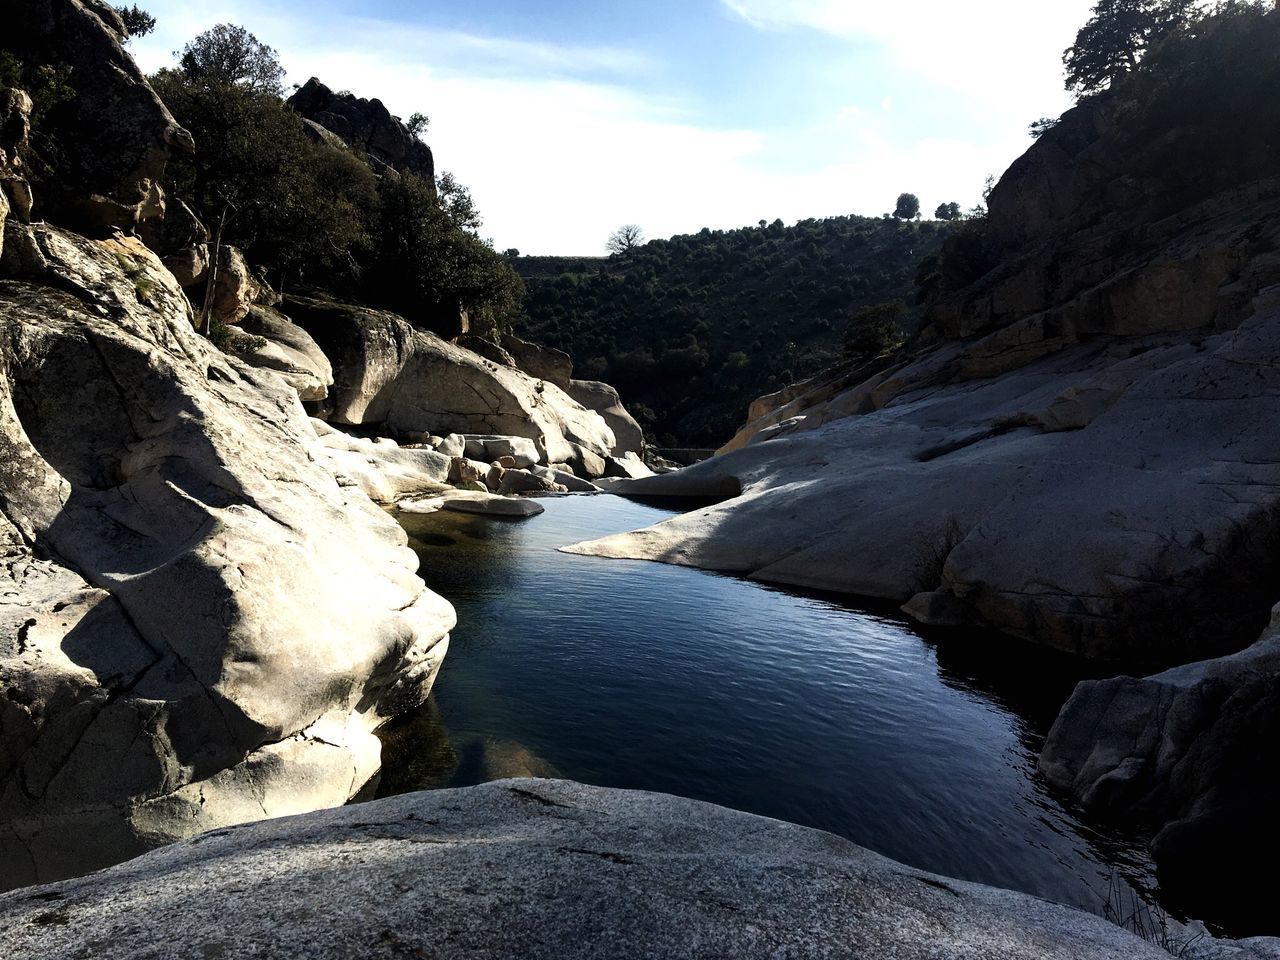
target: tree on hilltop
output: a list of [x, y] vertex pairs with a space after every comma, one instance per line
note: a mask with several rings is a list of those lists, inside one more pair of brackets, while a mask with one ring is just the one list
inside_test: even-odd
[[1136, 69], [1142, 54], [1153, 44], [1190, 23], [1197, 17], [1196, 0], [1097, 0], [1090, 19], [1078, 32], [1075, 43], [1064, 52], [1067, 88], [1082, 96], [1104, 89], [1119, 77]]
[[935, 211], [935, 218], [939, 220], [948, 221], [952, 221], [961, 219], [963, 214], [959, 204], [954, 202], [940, 204]]
[[634, 224], [628, 224], [621, 227], [610, 236], [607, 243], [607, 248], [611, 255], [622, 255], [628, 253], [643, 242], [643, 234], [641, 228]]
[[917, 218], [920, 214], [920, 201], [916, 195], [909, 193], [902, 193], [898, 198], [893, 216], [899, 219], [908, 220]]
[[259, 94], [282, 95], [284, 70], [275, 49], [262, 43], [244, 27], [230, 24], [219, 24], [198, 36], [185, 46], [179, 60], [179, 69], [188, 80], [216, 86], [238, 86]]
[[114, 8], [121, 18], [126, 28], [126, 40], [144, 36], [154, 31], [156, 24], [155, 18], [134, 4], [130, 7], [118, 6]]

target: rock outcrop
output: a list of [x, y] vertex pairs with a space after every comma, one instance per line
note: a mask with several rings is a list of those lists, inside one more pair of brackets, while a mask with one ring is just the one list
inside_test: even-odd
[[373, 727], [424, 700], [446, 647], [454, 611], [415, 576], [417, 561], [398, 526], [356, 489], [341, 487], [316, 459], [316, 439], [294, 392], [273, 374], [259, 372], [215, 350], [193, 330], [188, 302], [161, 261], [136, 239], [88, 240], [52, 227], [8, 223], [0, 288], [0, 443], [4, 444], [0, 531], [7, 557], [0, 650], [0, 876], [9, 887], [82, 872], [213, 826], [344, 803], [377, 773], [380, 753]]
[[6, 7], [0, 50], [12, 51], [23, 63], [45, 65], [57, 72], [69, 94], [51, 106], [31, 136], [33, 161], [30, 178], [36, 189], [37, 217], [103, 236], [115, 227], [132, 232], [141, 222], [164, 216], [165, 196], [159, 182], [171, 150], [191, 151], [192, 141], [149, 87], [135, 63], [122, 47], [123, 25], [114, 8], [100, 0], [15, 0]]
[[[434, 161], [430, 148], [413, 135], [402, 121], [390, 113], [380, 100], [360, 98], [348, 93], [336, 93], [313, 77], [288, 99], [288, 104], [304, 118], [335, 137], [344, 144], [365, 155], [376, 173], [394, 176], [407, 172], [415, 174], [434, 187]], [[320, 142], [333, 144], [322, 132], [315, 135]]]
[[1163, 825], [1153, 843], [1163, 889], [1243, 929], [1274, 910], [1272, 891], [1255, 881], [1280, 854], [1280, 832], [1274, 828], [1274, 802], [1280, 787], [1280, 770], [1273, 761], [1272, 747], [1280, 738], [1280, 610], [1277, 606], [1271, 624], [1256, 643], [1236, 655], [1184, 665], [1146, 678], [1122, 677], [1080, 683], [1055, 723], [1040, 759], [1040, 769], [1051, 784], [1081, 799], [1086, 807], [1107, 817], [1138, 815]]
[[562, 351], [530, 342], [509, 333], [502, 335], [500, 344], [503, 350], [510, 355], [515, 365], [531, 376], [550, 382], [571, 395], [572, 360], [568, 354]]
[[306, 331], [289, 321], [287, 317], [270, 307], [252, 305], [247, 308], [244, 318], [230, 332], [234, 342], [244, 342], [244, 349], [236, 352], [250, 365], [274, 371], [296, 390], [301, 400], [315, 402], [324, 400], [333, 381], [332, 367], [324, 353]]
[[643, 430], [623, 405], [616, 389], [608, 384], [597, 381], [571, 380], [566, 391], [573, 399], [584, 407], [600, 414], [613, 432], [615, 437], [615, 444], [610, 452], [612, 456], [621, 457], [630, 454], [643, 455], [645, 448]]
[[479, 434], [529, 438], [539, 445], [543, 463], [569, 463], [607, 455], [616, 441], [601, 416], [582, 407], [552, 384], [534, 379], [516, 369], [489, 361], [387, 312], [315, 299], [289, 298], [280, 309], [313, 337], [332, 363], [335, 383], [323, 410], [334, 423], [353, 425], [383, 424], [391, 434]]
[[[226, 958], [305, 955], [322, 960], [395, 956], [552, 958], [559, 960], [604, 956], [776, 958], [783, 957], [899, 958], [988, 957], [1004, 960], [1167, 960], [1168, 954], [1099, 918], [1024, 895], [935, 876], [886, 859], [829, 834], [679, 798], [548, 780], [505, 780], [465, 789], [432, 791], [206, 834], [95, 875], [0, 897], [0, 929], [10, 960], [89, 955], [102, 959], [152, 960], [189, 955], [193, 948]], [[198, 931], [197, 940], [178, 940], [175, 931]]]

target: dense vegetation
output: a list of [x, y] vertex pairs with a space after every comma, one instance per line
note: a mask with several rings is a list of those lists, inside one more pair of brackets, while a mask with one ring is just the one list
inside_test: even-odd
[[[303, 121], [283, 100], [282, 71], [274, 50], [240, 27], [221, 24], [187, 44], [176, 67], [162, 70], [150, 80], [178, 121], [194, 135], [198, 150], [193, 157], [175, 157], [168, 166], [166, 191], [186, 202], [211, 229], [225, 220], [224, 242], [239, 246], [275, 286], [324, 290], [396, 310], [423, 326], [446, 329], [464, 309], [480, 329], [505, 327], [518, 310], [523, 288], [508, 262], [479, 237], [480, 218], [467, 191], [446, 173], [436, 185], [409, 172], [379, 178], [357, 151], [341, 151], [308, 138]], [[415, 116], [412, 130], [425, 129], [425, 117]]]
[[[567, 351], [576, 359], [575, 376], [614, 383], [632, 411], [660, 445], [717, 445], [733, 434], [753, 398], [815, 373], [839, 360], [847, 337], [854, 353], [891, 347], [901, 336], [901, 324], [885, 325], [885, 312], [861, 315], [855, 330], [848, 330], [850, 319], [863, 307], [909, 299], [918, 261], [936, 248], [947, 227], [934, 223], [847, 216], [718, 231], [651, 241], [606, 259], [521, 258], [515, 262], [529, 290], [521, 334]], [[859, 326], [865, 320], [876, 324], [871, 336]]]

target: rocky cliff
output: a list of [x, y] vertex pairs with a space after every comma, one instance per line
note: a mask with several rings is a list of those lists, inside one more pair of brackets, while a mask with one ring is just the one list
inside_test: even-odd
[[47, 223], [29, 224], [29, 206], [96, 234], [164, 211], [154, 187], [168, 146], [183, 140], [119, 44], [118, 25], [104, 6], [62, 0], [25, 5], [17, 20], [28, 57], [49, 57], [85, 88], [64, 121], [49, 112], [25, 144], [27, 98], [0, 90], [7, 117], [0, 145], [5, 216], [0, 264], [0, 534], [6, 557], [0, 652], [0, 876], [7, 887], [82, 872], [213, 826], [344, 803], [377, 774], [380, 753], [373, 731], [384, 719], [423, 702], [446, 649], [454, 611], [415, 575], [416, 559], [397, 524], [354, 487], [337, 483], [293, 387], [214, 348], [195, 331], [190, 305], [173, 274], [138, 237], [116, 230], [96, 239]]
[[[1242, 8], [1210, 22], [1182, 44], [1169, 44], [1127, 83], [1072, 110], [1012, 166], [992, 191], [988, 218], [964, 225], [923, 273], [930, 322], [910, 350], [764, 400], [724, 454], [679, 473], [621, 484], [625, 494], [733, 497], [649, 529], [569, 548], [575, 552], [676, 562], [903, 603], [907, 614], [929, 625], [986, 627], [1087, 657], [1137, 666], [1178, 664], [1240, 651], [1258, 639], [1280, 594], [1280, 255], [1280, 100], [1280, 14]], [[1182, 876], [1239, 893], [1248, 883], [1231, 859], [1276, 848], [1275, 818], [1241, 800], [1261, 779], [1274, 786], [1274, 763], [1259, 772], [1247, 758], [1272, 751], [1274, 661], [1266, 648], [1145, 680], [1082, 685], [1053, 731], [1044, 766], [1051, 779], [1096, 807], [1169, 825], [1154, 849], [1167, 874], [1181, 861], [1196, 864]]]

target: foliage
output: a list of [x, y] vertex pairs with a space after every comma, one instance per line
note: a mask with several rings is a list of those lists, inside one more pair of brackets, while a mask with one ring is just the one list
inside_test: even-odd
[[267, 340], [260, 336], [247, 335], [239, 329], [215, 319], [211, 324], [208, 336], [213, 345], [223, 352], [232, 355], [244, 357], [253, 355], [267, 345]]
[[848, 320], [843, 345], [844, 356], [848, 359], [857, 360], [871, 359], [893, 351], [902, 345], [906, 336], [904, 325], [908, 312], [905, 304], [899, 301], [864, 306], [853, 311]]
[[22, 83], [23, 70], [22, 63], [17, 56], [6, 50], [0, 49], [0, 89], [20, 87]]
[[919, 217], [921, 211], [919, 198], [915, 195], [910, 193], [901, 193], [897, 200], [893, 216], [899, 219], [910, 220]]
[[1067, 88], [1083, 95], [1096, 92], [1107, 87], [1119, 77], [1135, 70], [1144, 52], [1154, 44], [1190, 23], [1196, 14], [1196, 0], [1097, 0], [1090, 19], [1078, 32], [1075, 42], [1064, 54]]
[[1055, 127], [1060, 122], [1058, 118], [1043, 117], [1032, 122], [1029, 126], [1029, 134], [1035, 139], [1039, 139], [1042, 135]]
[[962, 219], [963, 213], [958, 203], [954, 202], [940, 204], [935, 211], [935, 219], [942, 221], [952, 221]]
[[375, 264], [369, 288], [370, 298], [427, 326], [445, 325], [459, 309], [466, 310], [477, 328], [505, 329], [517, 313], [523, 296], [523, 284], [508, 262], [476, 235], [468, 224], [480, 222], [466, 189], [441, 177], [439, 199], [429, 183], [412, 174], [403, 174], [399, 180], [385, 179], [380, 185]]
[[278, 286], [315, 289], [363, 299], [402, 312], [410, 321], [433, 326], [466, 309], [478, 327], [507, 324], [518, 310], [524, 287], [508, 262], [476, 235], [482, 220], [469, 191], [447, 172], [436, 186], [415, 176], [380, 179], [357, 151], [335, 150], [308, 138], [302, 119], [280, 99], [282, 70], [273, 51], [242, 28], [223, 24], [188, 43], [176, 69], [164, 69], [151, 78], [154, 88], [198, 144], [195, 157], [172, 157], [167, 170], [167, 192], [186, 201], [207, 224], [216, 224], [227, 214], [224, 242], [240, 247], [254, 264], [266, 269]]
[[155, 17], [135, 5], [128, 7], [118, 6], [114, 8], [121, 17], [126, 29], [127, 35], [126, 39], [138, 38], [149, 34], [154, 31], [156, 24]]
[[839, 361], [850, 313], [859, 306], [903, 299], [910, 291], [917, 260], [935, 249], [946, 229], [937, 224], [855, 217], [836, 217], [785, 226], [780, 220], [734, 230], [710, 231], [637, 245], [625, 258], [523, 258], [516, 263], [530, 290], [521, 335], [567, 351], [575, 358], [575, 377], [607, 380], [619, 389], [629, 409], [662, 446], [722, 444], [742, 422], [751, 399], [814, 374]]
[[274, 48], [262, 43], [244, 27], [223, 23], [205, 31], [185, 46], [179, 60], [179, 70], [190, 82], [206, 84], [215, 88], [239, 86], [255, 93], [282, 95], [284, 71]]
[[425, 137], [430, 122], [428, 116], [420, 112], [415, 112], [408, 119], [406, 126], [410, 134], [415, 138], [421, 140]]
[[369, 224], [377, 199], [376, 177], [357, 157], [312, 143], [305, 135], [302, 120], [277, 97], [234, 82], [214, 82], [210, 74], [187, 75], [182, 70], [163, 70], [151, 81], [179, 122], [195, 137], [198, 149], [194, 157], [173, 157], [168, 168], [169, 190], [188, 202], [207, 223], [216, 223], [227, 210], [226, 242], [239, 246], [257, 263], [276, 273], [282, 282], [350, 288], [358, 278], [370, 244]]
[[607, 248], [610, 254], [620, 256], [628, 253], [643, 242], [643, 234], [641, 228], [634, 224], [628, 224], [621, 227], [610, 236], [607, 242]]

